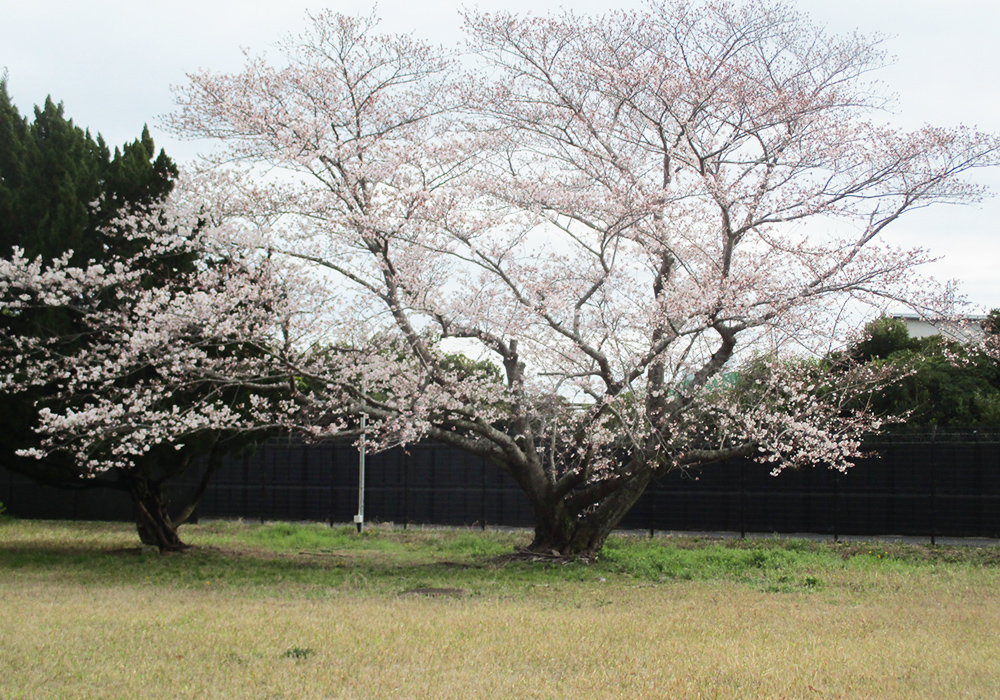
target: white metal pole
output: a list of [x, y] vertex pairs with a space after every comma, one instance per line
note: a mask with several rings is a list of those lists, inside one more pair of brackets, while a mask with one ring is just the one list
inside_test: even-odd
[[359, 533], [363, 530], [364, 522], [365, 480], [366, 427], [366, 415], [362, 413], [361, 420], [361, 436], [359, 450], [359, 475], [358, 498], [358, 511], [354, 518], [354, 522]]

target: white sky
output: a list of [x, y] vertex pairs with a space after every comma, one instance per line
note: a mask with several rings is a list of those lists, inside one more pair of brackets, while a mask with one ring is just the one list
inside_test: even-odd
[[[370, 2], [275, 0], [173, 0], [167, 3], [132, 0], [0, 0], [0, 68], [9, 70], [8, 90], [23, 114], [50, 95], [65, 104], [67, 115], [115, 145], [138, 136], [144, 123], [148, 123], [159, 146], [180, 162], [191, 159], [197, 150], [191, 143], [180, 143], [158, 128], [157, 117], [173, 109], [169, 85], [185, 83], [185, 74], [202, 67], [217, 71], [236, 70], [242, 63], [242, 45], [256, 52], [266, 50], [275, 40], [305, 27], [305, 10], [327, 8], [347, 13], [369, 13]], [[834, 32], [882, 33], [892, 37], [886, 47], [897, 60], [879, 76], [899, 98], [893, 119], [901, 127], [974, 125], [985, 131], [1000, 132], [1000, 4], [986, 0], [800, 0], [797, 8]], [[901, 221], [889, 237], [894, 244], [923, 246], [944, 258], [929, 270], [939, 279], [959, 279], [970, 300], [983, 307], [1000, 307], [1000, 199], [994, 198], [978, 206], [928, 209]], [[409, 32], [428, 40], [450, 45], [460, 40], [458, 9], [463, 6], [487, 10], [502, 9], [540, 14], [566, 6], [577, 12], [599, 13], [615, 7], [640, 7], [642, 2], [582, 0], [572, 4], [549, 0], [442, 0], [430, 3], [383, 0], [377, 7], [387, 32]], [[1000, 172], [981, 173], [976, 178], [1000, 193]]]

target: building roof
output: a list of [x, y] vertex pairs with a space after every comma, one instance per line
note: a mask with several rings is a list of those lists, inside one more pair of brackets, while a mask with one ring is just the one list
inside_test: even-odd
[[897, 313], [890, 316], [904, 321], [910, 336], [916, 338], [923, 338], [935, 335], [940, 335], [948, 339], [964, 343], [982, 340], [985, 335], [982, 324], [989, 316], [982, 314], [969, 314], [953, 317], [939, 317], [925, 316], [915, 313]]

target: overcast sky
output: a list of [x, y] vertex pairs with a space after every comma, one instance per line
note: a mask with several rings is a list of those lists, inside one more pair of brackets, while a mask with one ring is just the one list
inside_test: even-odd
[[[158, 144], [181, 163], [196, 156], [194, 144], [178, 142], [158, 128], [158, 117], [172, 109], [170, 86], [185, 83], [185, 74], [201, 67], [221, 71], [238, 69], [242, 62], [241, 46], [264, 52], [278, 39], [305, 27], [305, 12], [326, 7], [347, 13], [371, 11], [367, 2], [276, 0], [174, 0], [165, 3], [128, 0], [51, 1], [0, 0], [0, 68], [9, 71], [8, 89], [23, 114], [50, 95], [65, 104], [67, 115], [115, 145], [136, 137], [147, 122]], [[985, 131], [1000, 132], [1000, 41], [1000, 7], [991, 0], [801, 0], [796, 6], [830, 31], [889, 35], [886, 46], [896, 61], [878, 76], [899, 96], [892, 120], [901, 127], [974, 125]], [[896, 244], [924, 246], [944, 258], [930, 270], [939, 279], [959, 279], [970, 300], [983, 307], [1000, 307], [1000, 199], [994, 198], [978, 206], [929, 209], [900, 222], [889, 239]], [[448, 0], [427, 3], [384, 0], [377, 5], [386, 31], [406, 33], [451, 46], [460, 40], [459, 7], [541, 13], [567, 6], [578, 12], [601, 13], [613, 7], [641, 7], [642, 2], [579, 1], [571, 4], [548, 0], [486, 0], [477, 3]], [[976, 178], [1000, 192], [1000, 172], [982, 173]]]

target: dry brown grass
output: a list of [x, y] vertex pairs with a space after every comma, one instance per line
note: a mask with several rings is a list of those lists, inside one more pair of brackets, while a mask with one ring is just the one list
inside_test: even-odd
[[522, 599], [419, 598], [334, 594], [321, 599], [247, 597], [239, 591], [169, 590], [158, 588], [1, 583], [0, 694], [6, 698], [78, 697], [359, 698], [757, 698], [917, 698], [996, 697], [1000, 675], [1000, 645], [996, 632], [1000, 601], [994, 581], [962, 580], [960, 589], [947, 585], [919, 586], [888, 580], [870, 584], [867, 591], [818, 594], [767, 594], [731, 584], [677, 583], [653, 586], [567, 585], [563, 591], [550, 586]]
[[149, 583], [103, 584], [43, 577], [37, 568], [0, 570], [0, 698], [14, 698], [960, 698], [996, 698], [1000, 692], [1000, 575], [996, 568], [930, 567], [921, 572], [855, 568], [825, 571], [819, 590], [769, 593], [732, 581], [567, 581], [462, 597], [425, 597], [360, 589], [301, 587], [257, 589], [204, 583], [198, 588]]

